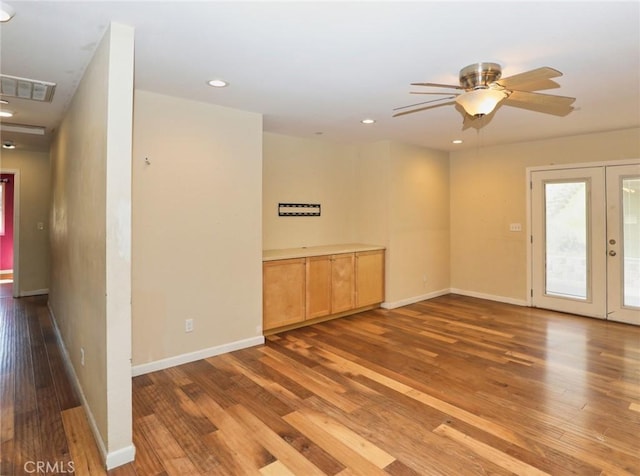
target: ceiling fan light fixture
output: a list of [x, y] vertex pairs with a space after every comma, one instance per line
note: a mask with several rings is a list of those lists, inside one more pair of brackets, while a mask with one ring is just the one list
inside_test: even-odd
[[467, 114], [473, 117], [480, 117], [489, 114], [493, 111], [500, 101], [506, 98], [509, 95], [504, 91], [488, 88], [481, 88], [466, 92], [456, 97], [455, 101], [462, 106]]
[[8, 22], [15, 14], [15, 10], [9, 5], [4, 2], [0, 2], [0, 22], [5, 23], [3, 22]]

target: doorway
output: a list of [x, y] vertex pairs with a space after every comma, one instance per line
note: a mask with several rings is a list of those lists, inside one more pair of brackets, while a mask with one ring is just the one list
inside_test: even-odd
[[[12, 251], [11, 258], [12, 272], [11, 283], [0, 284], [0, 291], [2, 298], [7, 294], [9, 295], [5, 297], [19, 297], [19, 289], [20, 269], [19, 258], [20, 232], [19, 228], [20, 218], [20, 169], [3, 169], [0, 170], [0, 178], [8, 178], [12, 180], [13, 190], [12, 197], [13, 201], [12, 208], [12, 219], [10, 222], [4, 221], [5, 235], [9, 227], [11, 228], [12, 240]], [[6, 192], [2, 206], [5, 207], [5, 203], [7, 199]], [[2, 216], [3, 219], [8, 217]], [[4, 210], [2, 215], [5, 215]]]
[[573, 168], [530, 171], [531, 197], [531, 251], [532, 289], [531, 298], [533, 306], [598, 318], [640, 325], [640, 161], [626, 164], [588, 166]]
[[8, 173], [1, 173], [0, 176], [0, 298], [9, 297], [13, 297], [13, 280], [14, 266], [13, 262], [14, 254], [14, 203], [15, 179], [14, 174]]

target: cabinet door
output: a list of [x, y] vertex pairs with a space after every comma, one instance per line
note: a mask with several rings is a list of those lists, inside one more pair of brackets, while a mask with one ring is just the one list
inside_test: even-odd
[[263, 263], [263, 329], [270, 329], [293, 323], [304, 321], [305, 317], [305, 258], [269, 261]]
[[331, 255], [331, 261], [332, 265], [331, 270], [332, 293], [331, 306], [332, 313], [337, 313], [352, 309], [354, 308], [355, 298], [354, 260], [355, 262], [354, 253], [345, 253], [347, 254]]
[[380, 303], [384, 301], [384, 250], [377, 250], [373, 251], [361, 252], [356, 253], [356, 307], [362, 307]]
[[325, 316], [331, 314], [331, 256], [318, 256], [316, 257], [308, 257], [306, 263], [306, 319]]

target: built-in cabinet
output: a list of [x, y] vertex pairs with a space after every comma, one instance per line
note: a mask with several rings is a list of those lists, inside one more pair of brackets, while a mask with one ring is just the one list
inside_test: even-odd
[[356, 300], [355, 306], [358, 307], [368, 306], [380, 303], [384, 301], [384, 279], [380, 279], [380, 275], [384, 278], [384, 250], [374, 250], [355, 253], [355, 268], [357, 283], [357, 292], [355, 296]]
[[263, 266], [263, 331], [272, 331], [276, 329], [293, 327], [330, 318], [351, 314], [368, 308], [377, 307], [384, 299], [384, 248], [367, 245], [333, 245], [335, 246], [266, 251]]
[[306, 262], [304, 258], [263, 262], [263, 314], [265, 323], [272, 327], [279, 327], [305, 320], [305, 302], [306, 298], [305, 277]]

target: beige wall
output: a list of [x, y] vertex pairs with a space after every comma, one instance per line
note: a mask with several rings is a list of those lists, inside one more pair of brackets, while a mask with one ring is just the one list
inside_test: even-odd
[[[455, 290], [522, 304], [527, 300], [527, 263], [526, 252], [527, 244], [526, 167], [571, 163], [598, 162], [640, 157], [640, 129], [624, 130], [521, 143], [451, 153], [451, 287]], [[509, 223], [519, 223], [523, 225], [523, 232], [509, 232]]]
[[[139, 374], [154, 369], [144, 364], [164, 361], [169, 365], [214, 353], [216, 348], [261, 337], [262, 311], [261, 263], [262, 251], [261, 214], [262, 180], [262, 117], [257, 114], [136, 90], [134, 119], [132, 288], [133, 298], [133, 362]], [[194, 319], [194, 332], [185, 333], [185, 319]]]
[[[262, 202], [263, 238], [264, 249], [276, 249], [352, 242], [355, 237], [355, 229], [353, 223], [355, 216], [354, 161], [357, 154], [354, 147], [317, 139], [300, 138], [270, 133], [264, 133], [263, 196]], [[321, 217], [278, 217], [278, 206], [280, 202], [287, 203], [321, 203]]]
[[416, 297], [428, 296], [445, 292], [449, 287], [449, 165], [447, 153], [399, 143], [391, 143], [392, 172], [390, 190], [390, 231], [389, 264], [391, 271], [387, 289], [387, 302], [400, 304], [406, 301], [414, 301]]
[[[264, 150], [264, 173], [263, 228], [265, 249], [272, 249], [351, 242], [355, 241], [386, 246], [386, 302], [392, 306], [417, 300], [449, 288], [449, 198], [448, 155], [443, 152], [385, 141], [357, 146], [349, 146], [316, 139], [297, 138], [265, 133]], [[322, 203], [322, 217], [277, 217], [277, 202]]]
[[[133, 29], [113, 23], [95, 53], [54, 139], [51, 156], [52, 162], [51, 255], [52, 259], [49, 303], [82, 392], [85, 406], [108, 468], [123, 463], [134, 457], [131, 437], [130, 292], [129, 284], [130, 268], [129, 246], [130, 238], [130, 210], [131, 128], [133, 81]], [[81, 349], [84, 349], [85, 364], [81, 364]]]
[[395, 307], [446, 292], [449, 287], [449, 166], [447, 153], [394, 142], [382, 141], [361, 146], [359, 150], [356, 178], [358, 203], [357, 219], [358, 241], [372, 241], [386, 246], [386, 307]]
[[[20, 195], [19, 252], [18, 261], [20, 270], [18, 295], [22, 296], [46, 293], [49, 287], [49, 266], [50, 262], [49, 243], [50, 172], [49, 154], [45, 153], [17, 149], [13, 150], [3, 150], [0, 154], [0, 169], [5, 170], [15, 170], [19, 172], [20, 182]], [[39, 230], [37, 226], [40, 222], [44, 224], [44, 230]]]

